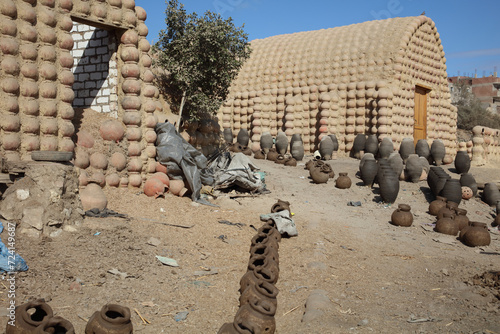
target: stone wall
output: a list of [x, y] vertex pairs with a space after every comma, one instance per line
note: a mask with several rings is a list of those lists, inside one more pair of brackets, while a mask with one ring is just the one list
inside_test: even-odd
[[73, 106], [79, 108], [91, 108], [99, 112], [112, 112], [112, 117], [117, 117], [117, 112], [118, 108], [117, 101], [117, 80], [118, 72], [116, 58], [117, 43], [114, 32], [75, 22], [71, 33], [75, 43], [71, 53], [74, 59], [74, 66], [72, 70], [75, 76], [75, 81], [73, 88], [75, 95]]

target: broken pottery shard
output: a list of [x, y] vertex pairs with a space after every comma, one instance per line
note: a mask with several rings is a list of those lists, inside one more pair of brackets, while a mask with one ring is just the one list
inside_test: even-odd
[[176, 260], [166, 257], [160, 256], [156, 256], [157, 259], [162, 263], [166, 265], [174, 267], [178, 267], [179, 266]]

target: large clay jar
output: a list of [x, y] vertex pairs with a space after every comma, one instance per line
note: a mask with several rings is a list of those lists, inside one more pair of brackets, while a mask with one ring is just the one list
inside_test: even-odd
[[53, 312], [50, 306], [42, 299], [38, 299], [21, 305], [15, 308], [15, 327], [7, 324], [6, 329], [6, 334], [15, 334], [34, 333], [37, 327], [44, 323], [49, 319], [53, 317]]
[[267, 154], [268, 153], [270, 148], [272, 148], [274, 144], [273, 139], [270, 133], [271, 132], [263, 132], [260, 139], [260, 146], [263, 151]]
[[456, 179], [450, 179], [447, 179], [441, 191], [441, 196], [446, 197], [448, 201], [451, 201], [460, 204], [460, 203], [462, 199], [462, 191], [460, 181]]
[[399, 152], [402, 158], [404, 163], [406, 163], [406, 161], [411, 154], [415, 154], [414, 142], [412, 138], [404, 138], [401, 143], [400, 145]]
[[370, 160], [375, 160], [375, 158], [373, 154], [371, 153], [365, 153], [361, 159], [360, 158], [359, 169], [360, 173], [362, 169], [365, 162], [365, 161]]
[[170, 193], [177, 196], [182, 197], [188, 192], [188, 190], [185, 186], [185, 184], [183, 180], [181, 179], [172, 179], [170, 180], [169, 191]]
[[367, 136], [365, 144], [365, 154], [367, 153], [371, 153], [375, 156], [377, 155], [378, 151], [378, 139], [376, 135], [374, 134], [372, 134]]
[[447, 179], [451, 178], [441, 167], [433, 166], [431, 166], [430, 169], [429, 174], [427, 178], [427, 182], [431, 191], [434, 195], [435, 196], [439, 195], [446, 182]]
[[279, 132], [277, 135], [276, 139], [276, 143], [275, 145], [278, 153], [283, 155], [287, 153], [288, 147], [288, 139], [285, 133], [283, 132]]
[[444, 207], [446, 206], [446, 202], [447, 200], [446, 198], [441, 196], [437, 196], [435, 200], [430, 203], [429, 206], [428, 210], [431, 215], [436, 216], [437, 216], [439, 211]]
[[393, 203], [397, 198], [399, 191], [400, 186], [398, 177], [392, 169], [389, 171], [385, 171], [379, 179], [380, 193], [383, 201], [387, 203]]
[[459, 226], [459, 230], [461, 231], [462, 230], [466, 227], [469, 226], [469, 220], [467, 216], [467, 210], [460, 208], [455, 209], [456, 213], [455, 220]]
[[127, 307], [115, 304], [105, 304], [100, 311], [96, 311], [91, 317], [88, 322], [85, 329], [85, 334], [105, 334], [109, 333], [124, 334], [133, 334], [133, 326], [130, 318], [131, 316], [130, 309]]
[[432, 144], [431, 147], [431, 153], [432, 159], [433, 159], [436, 166], [439, 166], [443, 164], [443, 160], [446, 154], [446, 152], [444, 144], [441, 140], [437, 139], [435, 139]]
[[298, 141], [302, 142], [302, 138], [301, 138], [300, 134], [296, 134], [298, 133], [294, 134], [293, 134], [290, 140], [290, 152], [292, 149], [292, 147], [295, 142]]
[[413, 216], [411, 212], [411, 208], [409, 205], [403, 204], [399, 204], [397, 209], [392, 213], [391, 218], [391, 223], [398, 226], [402, 226], [407, 227], [412, 225], [413, 221]]
[[231, 145], [233, 144], [233, 137], [232, 130], [228, 128], [227, 128], [223, 130], [223, 134], [224, 140], [226, 143], [226, 144]]
[[321, 140], [319, 144], [319, 151], [321, 155], [321, 157], [325, 160], [331, 160], [334, 147], [334, 145], [332, 139], [328, 136], [324, 136]]
[[318, 184], [327, 182], [329, 178], [329, 173], [328, 168], [324, 165], [323, 165], [319, 167], [312, 167], [310, 170], [310, 176], [312, 179], [314, 183]]
[[451, 213], [448, 212], [443, 215], [443, 217], [437, 220], [435, 228], [435, 231], [440, 233], [457, 236], [455, 235], [457, 235], [459, 231], [459, 227], [457, 223], [456, 223], [454, 219], [455, 215]]
[[365, 186], [372, 186], [378, 171], [378, 165], [376, 160], [374, 159], [369, 159], [365, 160], [362, 166], [360, 171], [361, 179], [362, 179]]
[[478, 222], [471, 222], [470, 226], [466, 227], [463, 231], [465, 232], [461, 236], [462, 242], [467, 245], [472, 247], [481, 246], [488, 246], [491, 241], [491, 237], [486, 224]]
[[294, 140], [296, 141], [292, 141], [290, 147], [290, 152], [292, 156], [295, 160], [300, 161], [303, 159], [304, 155], [304, 148], [302, 140]]
[[342, 172], [341, 173], [340, 171], [339, 176], [336, 180], [335, 186], [340, 189], [347, 189], [351, 187], [352, 182], [348, 175], [348, 173]]
[[362, 158], [361, 157], [361, 152], [364, 152], [365, 148], [366, 139], [366, 135], [364, 134], [357, 134], [354, 140], [353, 145], [351, 151], [351, 157], [358, 159]]
[[67, 320], [59, 316], [54, 317], [50, 318], [39, 326], [35, 331], [29, 333], [40, 334], [56, 333], [69, 334], [76, 334], [73, 325]]
[[329, 134], [331, 135], [327, 135], [332, 139], [333, 145], [333, 152], [337, 152], [339, 147], [338, 140], [335, 134]]
[[462, 187], [468, 187], [472, 190], [473, 194], [473, 196], [476, 196], [477, 194], [478, 188], [477, 183], [474, 177], [471, 173], [463, 173], [460, 178], [460, 183]]
[[247, 130], [245, 129], [240, 129], [237, 136], [237, 142], [243, 147], [247, 147], [249, 143], [249, 135]]
[[96, 208], [100, 210], [104, 210], [107, 205], [107, 200], [106, 196], [99, 185], [94, 183], [90, 183], [80, 191], [80, 199], [82, 203], [83, 210], [87, 211]]
[[399, 178], [402, 174], [405, 166], [404, 165], [403, 160], [398, 152], [392, 152], [387, 160], [395, 173]]
[[419, 157], [423, 157], [428, 160], [430, 159], [430, 148], [428, 144], [427, 140], [423, 139], [419, 139], [415, 147], [415, 152]]
[[456, 169], [459, 174], [466, 173], [468, 172], [470, 168], [471, 162], [470, 158], [467, 152], [463, 151], [458, 151], [454, 161], [455, 167]]
[[496, 206], [496, 202], [500, 200], [500, 192], [498, 187], [495, 182], [490, 182], [485, 184], [484, 189], [482, 194], [482, 198], [484, 202], [491, 206]]
[[418, 183], [422, 174], [423, 169], [419, 158], [418, 155], [414, 154], [410, 154], [407, 159], [406, 161], [405, 172], [407, 177], [410, 181], [414, 183]]
[[392, 141], [391, 138], [387, 137], [386, 137], [381, 140], [379, 147], [379, 152], [380, 158], [383, 158], [388, 159], [390, 154], [394, 152], [394, 146]]

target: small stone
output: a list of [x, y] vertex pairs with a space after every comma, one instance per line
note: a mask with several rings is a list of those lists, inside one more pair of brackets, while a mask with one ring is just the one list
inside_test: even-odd
[[151, 237], [146, 243], [155, 247], [159, 246], [161, 243], [162, 242], [158, 239], [153, 237]]
[[20, 231], [20, 233], [29, 237], [34, 238], [39, 238], [41, 234], [41, 232], [35, 229], [31, 228], [21, 228]]
[[75, 281], [70, 284], [69, 289], [71, 291], [81, 291], [82, 286], [81, 285], [79, 282]]
[[62, 229], [59, 229], [53, 232], [51, 232], [49, 236], [52, 238], [55, 238], [61, 235], [62, 233]]
[[58, 226], [62, 225], [62, 222], [61, 221], [53, 220], [49, 220], [47, 225], [50, 226]]
[[22, 222], [23, 224], [27, 224], [40, 231], [43, 229], [43, 223], [42, 219], [44, 211], [44, 207], [38, 206], [40, 207], [35, 207], [25, 208], [23, 211], [23, 215]]
[[364, 319], [360, 321], [357, 325], [358, 326], [364, 326], [368, 325], [369, 322], [368, 319]]
[[28, 198], [30, 194], [29, 191], [29, 189], [18, 189], [16, 192], [17, 199], [22, 201]]
[[67, 232], [74, 233], [78, 231], [76, 228], [70, 225], [65, 225], [63, 228], [63, 230]]
[[442, 275], [449, 276], [449, 273], [447, 269], [443, 269], [440, 271], [444, 274]]

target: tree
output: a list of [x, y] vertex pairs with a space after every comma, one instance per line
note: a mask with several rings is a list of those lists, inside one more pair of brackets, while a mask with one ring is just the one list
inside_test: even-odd
[[243, 30], [243, 26], [238, 28], [234, 25], [231, 18], [225, 20], [218, 14], [208, 11], [202, 17], [198, 17], [196, 13], [187, 14], [183, 5], [176, 0], [168, 0], [166, 12], [166, 30], [161, 30], [158, 42], [154, 45], [153, 50], [156, 64], [164, 70], [159, 79], [160, 89], [167, 97], [173, 110], [179, 111], [179, 122], [182, 114], [188, 119], [198, 119], [201, 114], [214, 115], [228, 95], [230, 85], [251, 52], [248, 41], [248, 37]]
[[458, 81], [454, 86], [456, 98], [455, 102], [453, 104], [458, 108], [457, 123], [458, 129], [471, 130], [474, 126], [479, 125], [494, 128], [500, 128], [500, 116], [490, 113], [482, 106], [480, 100], [470, 91], [470, 87], [465, 81]]

